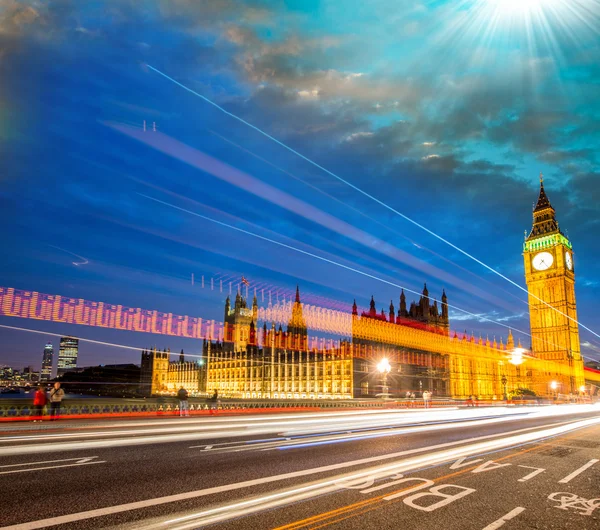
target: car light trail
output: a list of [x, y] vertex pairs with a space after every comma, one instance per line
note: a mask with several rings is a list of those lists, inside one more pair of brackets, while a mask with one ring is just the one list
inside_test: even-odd
[[[449, 430], [460, 427], [482, 425], [518, 420], [522, 418], [559, 418], [577, 413], [598, 412], [596, 406], [574, 405], [539, 409], [524, 409], [518, 412], [513, 409], [499, 408], [492, 411], [448, 410], [423, 413], [389, 412], [364, 417], [364, 411], [343, 415], [335, 413], [316, 415], [309, 419], [296, 417], [287, 419], [257, 417], [254, 422], [236, 418], [229, 418], [222, 421], [198, 421], [192, 425], [182, 425], [180, 421], [174, 426], [155, 429], [137, 429], [78, 433], [69, 433], [21, 436], [6, 440], [6, 445], [0, 447], [0, 456], [7, 456], [83, 450], [93, 450], [118, 447], [129, 447], [161, 443], [194, 442], [227, 438], [258, 436], [279, 433], [273, 444], [264, 448], [269, 450], [288, 445], [305, 446], [311, 443], [349, 442], [371, 437], [383, 437], [429, 431]], [[303, 434], [313, 434], [313, 439], [281, 440]], [[426, 422], [453, 419], [460, 423], [426, 423]], [[419, 421], [425, 422], [422, 426], [407, 427]], [[372, 429], [372, 432], [356, 432], [358, 430]], [[32, 442], [25, 445], [18, 445], [24, 441]], [[342, 429], [346, 432], [342, 435], [337, 434]]]
[[534, 432], [504, 437], [499, 439], [475, 443], [466, 446], [438, 451], [354, 472], [335, 476], [296, 487], [281, 490], [235, 502], [146, 526], [149, 529], [169, 528], [175, 530], [185, 530], [222, 522], [312, 498], [326, 494], [341, 491], [363, 481], [368, 483], [385, 478], [398, 478], [399, 474], [468, 457], [531, 443], [564, 434], [587, 427], [600, 424], [600, 418], [592, 418]]

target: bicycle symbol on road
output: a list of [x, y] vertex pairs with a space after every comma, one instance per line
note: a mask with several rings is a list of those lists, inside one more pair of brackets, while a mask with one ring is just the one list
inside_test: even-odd
[[556, 492], [549, 495], [548, 499], [559, 503], [560, 504], [553, 507], [567, 511], [571, 509], [583, 515], [590, 516], [596, 508], [600, 507], [600, 498], [596, 498], [587, 500], [573, 493], [563, 492]]

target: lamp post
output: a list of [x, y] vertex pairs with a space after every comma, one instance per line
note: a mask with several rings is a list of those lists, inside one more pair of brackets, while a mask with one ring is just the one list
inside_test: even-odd
[[504, 375], [502, 375], [501, 380], [501, 382], [503, 386], [503, 397], [504, 401], [507, 401], [508, 397], [507, 396], [507, 392], [506, 388], [507, 384], [508, 381], [506, 376]]
[[382, 374], [382, 395], [383, 399], [387, 399], [388, 394], [387, 379], [388, 374], [391, 370], [391, 366], [387, 358], [383, 358], [378, 364], [377, 367], [378, 371]]
[[574, 357], [570, 349], [569, 351], [568, 349], [567, 356], [569, 367], [569, 391], [570, 393], [574, 393], [575, 386], [574, 382], [573, 367], [573, 363]]
[[557, 394], [558, 384], [556, 381], [552, 381], [550, 384], [550, 386], [553, 392], [555, 400], [557, 399]]

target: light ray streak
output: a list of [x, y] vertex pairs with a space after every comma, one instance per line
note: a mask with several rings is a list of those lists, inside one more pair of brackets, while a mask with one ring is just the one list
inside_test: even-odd
[[398, 216], [429, 234], [503, 279], [546, 306], [551, 309], [577, 324], [600, 339], [600, 335], [574, 318], [558, 309], [537, 296], [506, 276], [448, 240], [379, 199], [346, 180], [269, 134], [258, 127], [230, 112], [205, 96], [184, 85], [161, 71], [146, 63], [147, 67], [180, 87], [208, 103], [227, 115], [235, 119], [276, 143], [334, 178]]
[[[411, 243], [416, 247], [425, 251], [439, 259], [456, 267], [466, 274], [473, 276], [491, 286], [496, 287], [490, 281], [463, 267], [457, 263], [425, 246], [417, 244], [414, 240], [376, 219], [363, 212], [357, 208], [324, 191], [318, 187], [303, 179], [282, 168], [214, 131], [208, 129], [208, 132], [218, 137], [224, 141], [266, 164], [300, 182], [323, 195], [330, 200], [342, 205], [352, 211], [387, 230], [391, 232], [395, 235]], [[502, 288], [503, 292], [519, 301], [521, 303], [527, 304], [527, 301], [523, 300], [513, 293]]]
[[73, 265], [77, 266], [84, 265], [89, 263], [89, 260], [86, 258], [69, 251], [60, 247], [52, 245], [46, 245], [48, 246], [59, 250], [63, 252], [67, 253], [80, 259], [83, 262], [72, 262]]
[[107, 122], [108, 126], [176, 159], [180, 160], [225, 182], [272, 203], [327, 229], [368, 248], [374, 249], [379, 253], [422, 273], [428, 274], [456, 286], [464, 291], [509, 310], [509, 306], [505, 300], [498, 298], [466, 281], [376, 237], [298, 198], [255, 178], [250, 175], [188, 145], [170, 136], [160, 133], [146, 135], [135, 129], [118, 124]]
[[[76, 338], [80, 341], [92, 343], [101, 345], [124, 349], [133, 350], [139, 353], [139, 352], [148, 348], [133, 347], [101, 341], [90, 339], [88, 339], [77, 336]], [[0, 328], [22, 331], [33, 333], [58, 337], [64, 337], [66, 334], [60, 334], [32, 329], [28, 328], [23, 328], [19, 327], [0, 324]], [[186, 356], [202, 358], [204, 357], [201, 355], [195, 354], [191, 354], [185, 353]]]
[[[308, 256], [331, 264], [361, 275], [406, 291], [419, 296], [422, 294], [409, 288], [360, 270], [327, 258], [287, 244], [220, 221], [166, 202], [138, 192], [138, 194], [148, 199], [169, 207], [214, 223], [271, 243]], [[494, 320], [484, 316], [475, 314], [452, 304], [446, 304], [451, 308], [481, 320], [486, 320], [502, 327], [522, 333], [527, 336], [532, 336], [530, 333]]]

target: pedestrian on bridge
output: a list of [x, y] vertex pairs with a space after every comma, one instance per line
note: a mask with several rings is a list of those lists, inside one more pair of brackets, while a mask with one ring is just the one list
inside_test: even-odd
[[427, 391], [424, 391], [422, 395], [424, 404], [424, 408], [429, 408], [430, 406], [430, 400], [431, 396], [430, 392], [426, 390]]
[[51, 421], [58, 419], [60, 414], [60, 409], [62, 400], [64, 397], [65, 393], [61, 386], [60, 382], [56, 382], [50, 392], [50, 403], [51, 409], [50, 413], [51, 417]]
[[180, 416], [189, 416], [189, 404], [188, 400], [189, 396], [188, 391], [182, 386], [177, 393], [177, 397], [179, 401]]
[[43, 413], [43, 409], [47, 402], [47, 398], [45, 390], [43, 385], [40, 385], [34, 395], [33, 404], [33, 421], [35, 422], [39, 421], [40, 422], [42, 421]]
[[213, 395], [209, 399], [210, 414], [212, 415], [217, 413], [219, 399], [217, 390], [215, 390]]

